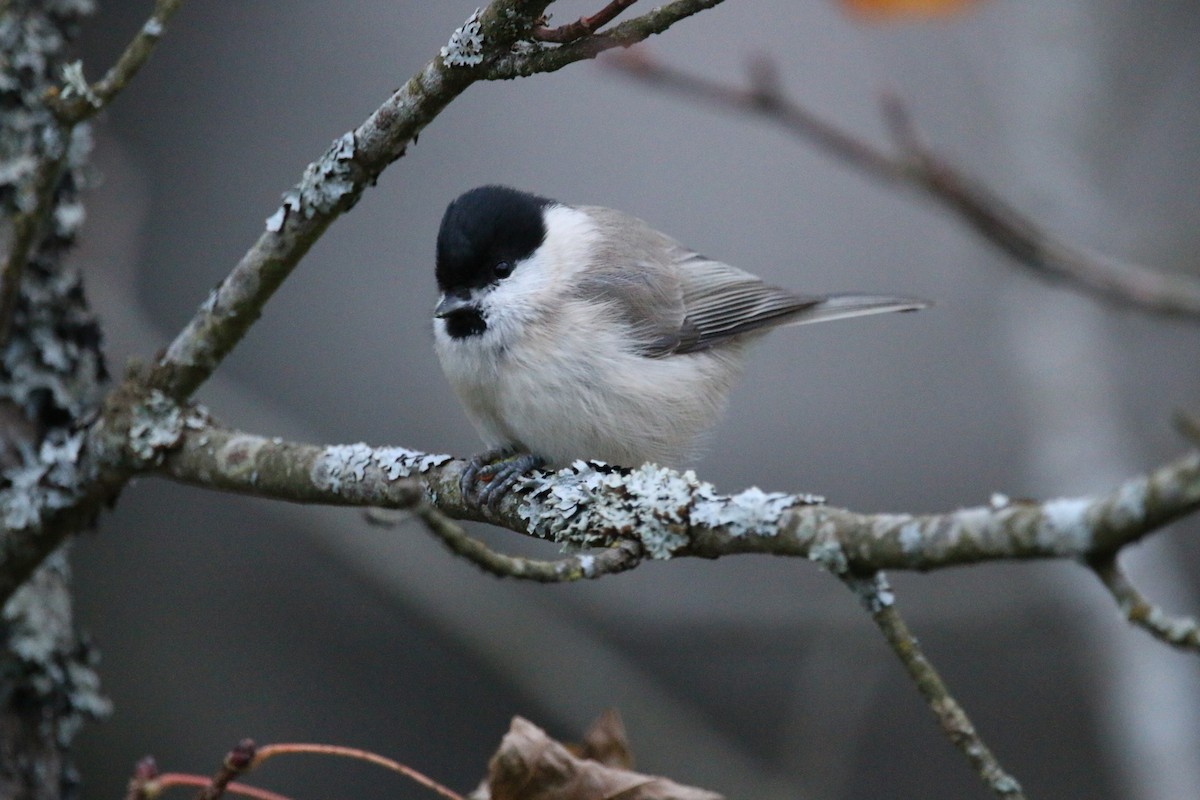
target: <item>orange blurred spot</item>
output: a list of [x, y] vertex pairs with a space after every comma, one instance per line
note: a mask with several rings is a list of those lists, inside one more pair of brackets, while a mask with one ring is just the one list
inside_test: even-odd
[[935, 17], [963, 11], [981, 0], [840, 0], [841, 5], [849, 12], [858, 17], [876, 20], [881, 20], [899, 17]]

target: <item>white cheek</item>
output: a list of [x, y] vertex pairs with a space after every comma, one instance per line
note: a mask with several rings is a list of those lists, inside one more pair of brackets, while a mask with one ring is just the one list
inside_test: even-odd
[[546, 211], [545, 216], [547, 235], [534, 257], [541, 259], [539, 272], [547, 273], [559, 280], [570, 278], [587, 266], [597, 245], [599, 234], [593, 221], [587, 214], [577, 209], [565, 206], [556, 206]]

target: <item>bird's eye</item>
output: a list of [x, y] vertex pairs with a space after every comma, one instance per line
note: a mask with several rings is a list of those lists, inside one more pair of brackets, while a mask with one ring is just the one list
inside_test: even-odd
[[499, 279], [507, 278], [512, 273], [513, 269], [511, 263], [505, 260], [501, 260], [496, 263], [493, 269], [495, 276]]

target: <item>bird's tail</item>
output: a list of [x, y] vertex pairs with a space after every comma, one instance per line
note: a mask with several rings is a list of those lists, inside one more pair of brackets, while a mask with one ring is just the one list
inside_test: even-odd
[[919, 299], [891, 296], [844, 293], [827, 296], [808, 306], [797, 310], [782, 325], [796, 325], [891, 312], [909, 312], [929, 307], [931, 303]]

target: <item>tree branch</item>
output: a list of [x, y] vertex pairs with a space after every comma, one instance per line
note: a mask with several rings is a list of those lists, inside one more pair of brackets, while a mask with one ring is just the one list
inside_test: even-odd
[[538, 27], [533, 30], [533, 40], [555, 43], [568, 43], [593, 33], [616, 18], [623, 11], [634, 4], [637, 0], [612, 0], [606, 6], [593, 15], [582, 17], [574, 22], [554, 28]]
[[611, 547], [632, 540], [652, 559], [688, 556], [712, 558], [753, 552], [817, 560], [836, 574], [869, 574], [882, 569], [929, 570], [993, 560], [1060, 558], [1084, 559], [1116, 551], [1200, 507], [1200, 453], [1193, 453], [1100, 495], [1035, 502], [1014, 502], [927, 515], [861, 513], [824, 505], [811, 495], [767, 493], [755, 488], [725, 496], [690, 472], [681, 473], [648, 465], [633, 471], [594, 467], [581, 463], [552, 475], [534, 475], [491, 511], [462, 499], [458, 483], [467, 462], [395, 447], [370, 447], [364, 444], [321, 446], [286, 442], [201, 423], [186, 427], [154, 471], [182, 482], [295, 502], [419, 509], [422, 496], [443, 515], [492, 523], [518, 532], [576, 547]]
[[905, 111], [897, 99], [885, 96], [884, 109], [898, 153], [891, 154], [829, 122], [784, 95], [771, 67], [765, 62], [755, 62], [750, 88], [733, 87], [665, 66], [638, 52], [612, 61], [623, 73], [656, 88], [687, 96], [724, 109], [760, 116], [851, 166], [883, 182], [917, 188], [962, 219], [975, 232], [1041, 278], [1064, 281], [1115, 304], [1165, 316], [1200, 320], [1200, 278], [1184, 273], [1169, 273], [1141, 264], [1116, 259], [1063, 240], [1006, 202], [981, 182], [958, 170], [924, 145], [914, 131]]
[[[532, 32], [550, 0], [495, 0], [456, 31], [449, 44], [354, 130], [337, 138], [322, 157], [307, 167], [299, 183], [285, 194], [280, 208], [266, 221], [266, 229], [146, 373], [134, 371], [105, 400], [108, 418], [72, 434], [71, 441], [80, 463], [68, 463], [71, 481], [48, 490], [42, 479], [58, 467], [52, 464], [31, 466], [29, 482], [0, 492], [5, 531], [0, 540], [0, 604], [4, 601], [69, 534], [91, 521], [105, 504], [113, 501], [129, 477], [161, 456], [161, 442], [152, 442], [139, 450], [138, 442], [124, 438], [145, 404], [186, 400], [211, 374], [256, 321], [264, 305], [326, 228], [357, 202], [358, 198], [452, 100], [475, 81], [555, 70], [611, 47], [637, 42], [720, 0], [678, 0], [620, 25], [593, 47], [590, 35], [546, 53], [530, 43]], [[111, 86], [114, 93], [132, 69], [144, 62], [155, 32], [154, 19], [163, 19], [178, 7], [178, 0], [159, 0], [155, 13], [115, 68]]]
[[1122, 613], [1130, 623], [1145, 630], [1157, 639], [1181, 650], [1200, 653], [1200, 627], [1192, 617], [1171, 617], [1159, 606], [1152, 603], [1135, 587], [1118, 564], [1116, 553], [1102, 555], [1088, 561], [1088, 565], [1113, 597]]
[[81, 68], [77, 65], [69, 74], [73, 79], [68, 81], [66, 91], [49, 96], [48, 101], [61, 123], [71, 126], [90, 118], [107, 106], [118, 93], [123, 90], [148, 60], [165, 31], [166, 25], [183, 4], [183, 0], [156, 0], [150, 16], [122, 52], [115, 63], [100, 80], [90, 85], [83, 80]]
[[210, 780], [209, 785], [203, 788], [197, 795], [197, 800], [219, 800], [236, 777], [253, 768], [254, 760], [257, 754], [257, 748], [253, 740], [248, 738], [242, 740], [229, 751], [223, 761], [221, 766]]
[[612, 547], [602, 550], [595, 554], [580, 554], [552, 561], [515, 557], [496, 552], [480, 541], [469, 536], [463, 528], [428, 504], [420, 504], [415, 511], [430, 532], [442, 541], [454, 553], [467, 559], [485, 571], [498, 577], [510, 577], [544, 583], [572, 582], [583, 579], [594, 579], [632, 569], [641, 562], [640, 548], [634, 540], [622, 540]]
[[996, 796], [1010, 800], [1024, 800], [1025, 796], [1018, 781], [1005, 771], [977, 731], [965, 711], [953, 696], [941, 676], [925, 654], [896, 607], [894, 596], [883, 573], [864, 578], [843, 575], [842, 579], [858, 596], [892, 649], [896, 654], [937, 719], [945, 735], [966, 758], [981, 779]]
[[209, 297], [159, 359], [149, 379], [149, 386], [177, 400], [185, 400], [207, 379], [258, 318], [262, 308], [316, 240], [334, 220], [354, 206], [364, 190], [375, 183], [384, 169], [403, 155], [409, 143], [460, 93], [477, 80], [497, 80], [553, 71], [616, 46], [628, 46], [665, 30], [680, 20], [718, 4], [722, 0], [678, 0], [627, 21], [608, 32], [585, 36], [565, 45], [544, 49], [530, 43], [534, 27], [549, 1], [496, 0], [457, 29], [446, 47], [357, 128], [337, 138], [323, 156], [306, 168], [300, 182], [284, 195], [283, 204], [267, 221], [263, 234]]
[[545, 72], [552, 72], [577, 61], [592, 58], [611, 49], [629, 47], [653, 35], [661, 33], [679, 21], [720, 4], [723, 0], [674, 0], [637, 17], [623, 22], [609, 30], [583, 37], [560, 46], [523, 48], [492, 63], [486, 71], [486, 78], [490, 80], [504, 80]]

